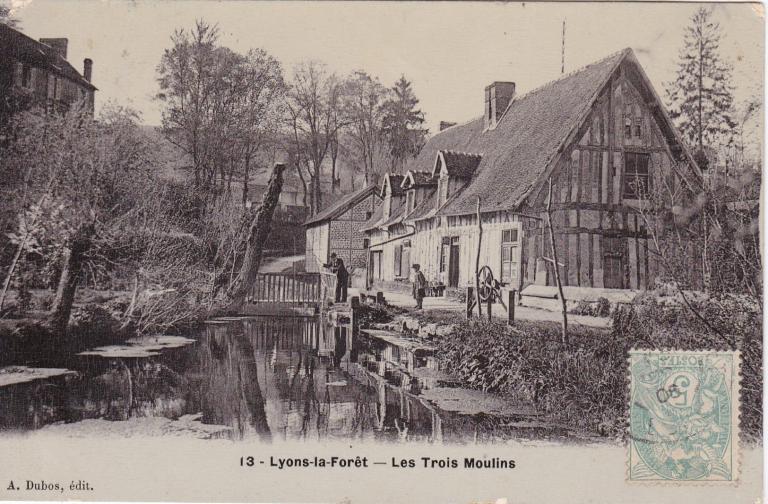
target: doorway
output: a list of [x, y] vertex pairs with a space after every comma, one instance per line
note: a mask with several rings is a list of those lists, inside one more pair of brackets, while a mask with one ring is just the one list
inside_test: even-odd
[[603, 264], [604, 288], [619, 289], [624, 289], [624, 264], [623, 241], [619, 238], [609, 238], [603, 237]]
[[459, 237], [451, 237], [450, 240], [449, 263], [448, 274], [448, 285], [451, 287], [457, 287], [459, 284], [459, 272], [460, 256]]

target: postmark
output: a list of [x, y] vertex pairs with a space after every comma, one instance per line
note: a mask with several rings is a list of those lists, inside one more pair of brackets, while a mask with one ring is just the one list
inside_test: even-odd
[[738, 424], [740, 389], [740, 353], [730, 351], [631, 350], [629, 363], [630, 379], [629, 452], [628, 479], [633, 482], [677, 483], [714, 482], [732, 483], [738, 480], [739, 441]]

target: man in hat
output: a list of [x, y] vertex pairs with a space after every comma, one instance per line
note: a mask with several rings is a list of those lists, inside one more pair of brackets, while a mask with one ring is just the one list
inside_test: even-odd
[[424, 275], [420, 270], [420, 265], [417, 263], [412, 265], [412, 269], [414, 270], [412, 288], [413, 286], [413, 295], [416, 301], [416, 309], [422, 309], [423, 298], [425, 297], [425, 292], [427, 284], [426, 279]]
[[336, 276], [335, 302], [346, 302], [347, 294], [348, 272], [345, 267], [343, 260], [338, 257], [336, 253], [332, 253], [330, 257], [330, 263], [323, 264], [324, 267], [331, 270]]

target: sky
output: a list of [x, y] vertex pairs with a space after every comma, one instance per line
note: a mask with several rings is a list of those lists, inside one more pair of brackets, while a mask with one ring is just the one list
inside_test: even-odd
[[[676, 58], [683, 39], [683, 28], [699, 4], [527, 3], [264, 2], [206, 1], [10, 0], [22, 31], [32, 37], [68, 37], [70, 62], [81, 71], [83, 57], [94, 59], [93, 82], [98, 87], [97, 108], [109, 100], [140, 110], [146, 124], [157, 125], [161, 119], [160, 104], [152, 98], [157, 93], [156, 68], [175, 28], [191, 28], [198, 17], [219, 25], [221, 44], [242, 52], [259, 47], [281, 60], [287, 75], [300, 60], [320, 60], [342, 76], [362, 68], [389, 86], [403, 74], [411, 81], [432, 133], [442, 120], [462, 123], [483, 114], [483, 87], [495, 80], [516, 82], [518, 92], [524, 93], [560, 76], [562, 24], [565, 19], [565, 72], [572, 71], [626, 47], [632, 47], [660, 96], [663, 92], [663, 83], [674, 77]], [[759, 4], [715, 4], [713, 13], [723, 29], [722, 51], [735, 64], [734, 80], [737, 101], [762, 90], [764, 67], [764, 10]]]

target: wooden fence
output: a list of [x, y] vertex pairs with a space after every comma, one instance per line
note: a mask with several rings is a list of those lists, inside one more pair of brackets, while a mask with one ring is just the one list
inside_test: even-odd
[[336, 281], [335, 275], [321, 272], [311, 273], [262, 273], [258, 274], [246, 301], [253, 304], [268, 303], [313, 304], [320, 304], [326, 301], [333, 301], [335, 295]]

